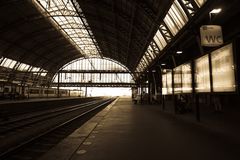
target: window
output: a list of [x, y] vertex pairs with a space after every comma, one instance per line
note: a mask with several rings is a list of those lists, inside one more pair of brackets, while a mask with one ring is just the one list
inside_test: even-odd
[[[124, 71], [129, 72], [129, 71], [126, 67], [119, 63], [113, 60], [107, 58], [103, 59], [99, 58], [92, 58], [84, 59], [86, 58], [82, 58], [75, 60], [62, 67], [61, 71], [70, 71], [70, 73], [57, 73], [54, 78], [53, 81], [57, 83], [58, 81], [58, 75], [60, 76], [59, 78], [60, 82], [65, 83], [88, 83], [117, 83], [130, 83], [132, 79], [132, 77], [130, 73], [101, 73], [101, 71], [117, 71], [115, 72], [121, 71], [119, 72]], [[88, 71], [99, 71], [99, 73], [88, 73]], [[81, 71], [85, 73], [73, 73], [76, 71]]]
[[178, 2], [179, 1], [175, 0], [167, 14], [164, 19], [164, 21], [167, 26], [173, 35], [176, 35], [181, 28], [187, 23], [188, 19], [188, 18], [181, 6]]
[[167, 43], [160, 31], [158, 30], [155, 36], [154, 35], [154, 39], [157, 45], [160, 50], [163, 50], [164, 48], [167, 44]]
[[13, 67], [14, 69], [14, 67], [17, 62], [17, 61], [6, 58], [2, 61], [1, 66], [12, 69]]
[[22, 71], [27, 71], [29, 69], [30, 65], [29, 65], [22, 63], [18, 66], [17, 70]]
[[203, 6], [203, 4], [208, 0], [195, 0], [195, 1], [199, 8], [202, 6]]
[[213, 91], [216, 92], [234, 92], [236, 89], [235, 78], [234, 67], [233, 54], [232, 43], [221, 48], [216, 50], [211, 53], [212, 71], [213, 87]]
[[73, 4], [73, 3], [77, 3], [76, 1], [64, 0], [56, 0], [52, 1], [46, 0], [37, 0], [39, 1], [34, 1], [32, 2], [39, 6], [46, 14], [43, 14], [48, 18], [55, 23], [57, 28], [62, 32], [64, 36], [68, 39], [78, 48], [82, 55], [86, 56], [87, 57], [97, 57], [99, 56], [97, 43], [92, 33], [89, 29], [89, 26], [86, 20], [83, 15], [79, 18], [79, 14], [84, 14], [81, 12], [77, 12], [76, 8], [80, 10], [82, 9], [78, 6], [80, 5], [74, 4], [78, 7], [75, 8]]
[[196, 92], [210, 92], [210, 77], [209, 60], [208, 55], [205, 55], [205, 56], [198, 58], [195, 62], [195, 78], [196, 88]]
[[191, 64], [189, 63], [185, 64], [183, 64], [182, 67], [182, 92], [185, 93], [191, 93], [192, 91], [192, 81], [191, 68]]

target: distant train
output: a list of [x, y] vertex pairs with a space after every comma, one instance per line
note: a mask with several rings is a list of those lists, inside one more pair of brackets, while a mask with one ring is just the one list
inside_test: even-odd
[[[57, 97], [58, 95], [58, 90], [55, 88], [26, 88], [25, 94], [23, 94], [27, 97], [31, 98], [46, 97]], [[65, 97], [70, 96], [69, 94], [69, 90], [59, 89], [59, 96], [61, 97]]]
[[[56, 88], [47, 88], [33, 87], [29, 87], [11, 86], [1, 86], [0, 89], [0, 98], [3, 99], [8, 99], [27, 98], [37, 98], [58, 97], [58, 89]], [[80, 90], [75, 90], [59, 89], [59, 97], [77, 97], [83, 96], [83, 92]]]

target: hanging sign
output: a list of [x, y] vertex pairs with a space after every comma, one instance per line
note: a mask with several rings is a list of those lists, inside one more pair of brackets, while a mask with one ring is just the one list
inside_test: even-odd
[[200, 30], [201, 38], [201, 44], [202, 46], [213, 47], [218, 46], [223, 44], [223, 41], [222, 30], [221, 26], [217, 25], [203, 25], [205, 26], [201, 26]]

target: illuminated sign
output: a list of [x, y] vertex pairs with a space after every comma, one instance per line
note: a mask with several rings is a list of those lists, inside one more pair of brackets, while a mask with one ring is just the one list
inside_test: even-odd
[[162, 74], [162, 93], [163, 95], [167, 95], [167, 77], [166, 73], [164, 74]]
[[192, 81], [191, 68], [191, 64], [189, 63], [185, 64], [183, 64], [182, 67], [182, 92], [185, 93], [191, 93], [192, 91]]
[[175, 68], [174, 71], [174, 93], [181, 93], [182, 91], [182, 68], [183, 67], [179, 66]]
[[172, 73], [170, 70], [169, 73], [168, 71], [166, 75], [167, 77], [167, 94], [172, 94], [173, 93], [172, 82]]
[[212, 72], [213, 84], [213, 91], [216, 92], [231, 92], [235, 91], [235, 79], [234, 68], [233, 53], [232, 44], [229, 44], [211, 53]]
[[195, 80], [196, 88], [196, 92], [208, 92], [212, 91], [210, 89], [210, 75], [209, 64], [209, 60], [208, 55], [206, 55], [202, 57], [197, 59], [195, 62]]
[[222, 30], [221, 26], [215, 25], [205, 25], [200, 28], [201, 40], [201, 45], [204, 46], [213, 47], [218, 46], [223, 44], [223, 41]]

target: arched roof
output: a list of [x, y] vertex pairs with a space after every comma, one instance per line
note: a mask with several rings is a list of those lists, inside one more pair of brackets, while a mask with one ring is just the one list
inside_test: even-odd
[[[172, 3], [172, 0], [165, 1], [149, 0], [90, 0], [86, 1], [80, 0], [71, 0], [72, 3], [79, 3], [82, 11], [87, 20], [101, 52], [101, 56], [109, 58], [119, 62], [125, 66], [131, 71], [134, 71], [138, 61], [144, 53], [153, 36], [157, 29], [156, 27]], [[75, 46], [68, 40], [59, 31], [36, 7], [31, 0], [8, 0], [0, 2], [0, 30], [1, 34], [0, 41], [0, 55], [4, 57], [19, 61], [33, 66], [42, 68], [52, 73], [56, 71], [65, 64], [73, 60], [83, 56]]]
[[[76, 59], [64, 65], [60, 70], [66, 70], [72, 67], [70, 67], [70, 66], [75, 63], [88, 63], [92, 65], [88, 67], [87, 70], [103, 70], [103, 65], [108, 65], [106, 69], [107, 70], [125, 71], [129, 71], [130, 72], [128, 68], [119, 62], [112, 59], [106, 57], [100, 58], [96, 57], [88, 58], [81, 58], [83, 57]], [[81, 69], [80, 65], [77, 69]]]

